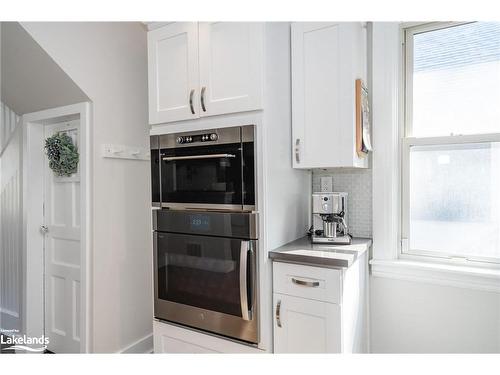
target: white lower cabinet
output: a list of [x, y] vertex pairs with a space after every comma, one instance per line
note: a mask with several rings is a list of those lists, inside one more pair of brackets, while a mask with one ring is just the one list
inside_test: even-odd
[[367, 255], [365, 251], [352, 266], [346, 269], [335, 269], [279, 262], [273, 262], [273, 321], [274, 353], [359, 353], [368, 352], [368, 340]]
[[161, 353], [176, 354], [183, 353], [187, 354], [229, 353], [248, 353], [259, 354], [264, 352], [255, 347], [234, 342], [230, 340], [224, 339], [197, 331], [160, 321], [154, 319], [153, 323], [154, 353]]
[[340, 306], [332, 303], [323, 302], [276, 293], [274, 293], [273, 304], [275, 308], [274, 331], [274, 353], [341, 353], [341, 345]]

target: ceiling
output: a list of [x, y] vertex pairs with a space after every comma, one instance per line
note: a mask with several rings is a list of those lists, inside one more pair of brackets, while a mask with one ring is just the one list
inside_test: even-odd
[[87, 96], [34, 40], [18, 22], [1, 22], [1, 98], [4, 103], [19, 115], [82, 102], [89, 100]]

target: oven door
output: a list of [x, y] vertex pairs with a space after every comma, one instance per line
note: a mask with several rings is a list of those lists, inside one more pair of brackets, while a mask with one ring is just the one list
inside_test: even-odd
[[236, 209], [241, 210], [243, 205], [242, 160], [242, 152], [241, 143], [217, 145], [161, 149], [162, 163], [161, 168], [162, 206], [173, 208], [205, 208]]
[[255, 286], [256, 274], [256, 251], [257, 241], [218, 237], [158, 232], [154, 233], [155, 292], [155, 313], [156, 317], [253, 343], [258, 343], [258, 330]]

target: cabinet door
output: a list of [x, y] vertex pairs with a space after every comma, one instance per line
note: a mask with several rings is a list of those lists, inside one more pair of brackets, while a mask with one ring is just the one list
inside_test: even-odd
[[190, 119], [199, 117], [199, 103], [198, 44], [198, 34], [197, 23], [182, 22], [171, 24], [148, 32], [148, 63], [149, 85], [149, 118], [151, 124], [176, 121]]
[[274, 293], [273, 297], [274, 315], [274, 353], [341, 353], [341, 314], [339, 305], [296, 297], [282, 294]]
[[200, 84], [201, 116], [207, 116], [260, 109], [262, 105], [263, 39], [263, 25], [259, 23], [229, 22], [199, 23], [200, 69]]
[[360, 52], [362, 48], [362, 23], [313, 23], [293, 23], [291, 29], [292, 55], [292, 133], [293, 167], [298, 168], [337, 167], [354, 167], [355, 143], [354, 133], [355, 127], [355, 78], [363, 78], [361, 70], [364, 65], [364, 56]]

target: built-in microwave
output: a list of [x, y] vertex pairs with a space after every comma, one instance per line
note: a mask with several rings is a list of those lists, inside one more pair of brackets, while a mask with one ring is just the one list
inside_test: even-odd
[[155, 136], [151, 138], [152, 201], [153, 206], [176, 209], [209, 209], [247, 211], [253, 211], [255, 207], [254, 125], [233, 127]]

